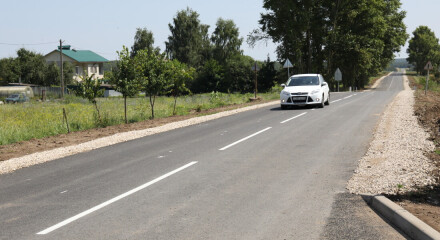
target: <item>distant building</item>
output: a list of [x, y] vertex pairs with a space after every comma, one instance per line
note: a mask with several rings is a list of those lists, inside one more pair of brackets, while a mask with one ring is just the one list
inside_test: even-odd
[[[62, 46], [63, 62], [69, 62], [73, 65], [74, 69], [74, 74], [73, 79], [76, 81], [81, 81], [80, 77], [84, 75], [84, 72], [87, 72], [90, 77], [93, 73], [96, 79], [101, 79], [104, 77], [104, 71], [103, 64], [109, 61], [101, 56], [91, 51], [87, 50], [79, 50], [71, 49], [71, 45], [66, 45]], [[60, 67], [60, 46], [58, 49], [51, 52], [45, 55], [46, 62], [51, 63], [55, 63]]]

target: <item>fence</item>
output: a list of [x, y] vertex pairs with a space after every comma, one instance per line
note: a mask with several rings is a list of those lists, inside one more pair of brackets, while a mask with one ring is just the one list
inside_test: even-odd
[[[43, 95], [43, 91], [45, 91], [46, 96], [54, 95], [60, 97], [62, 92], [60, 87], [34, 87], [34, 86], [30, 88], [32, 88], [35, 97], [40, 97]], [[65, 95], [71, 93], [71, 91], [66, 88], [65, 89]]]

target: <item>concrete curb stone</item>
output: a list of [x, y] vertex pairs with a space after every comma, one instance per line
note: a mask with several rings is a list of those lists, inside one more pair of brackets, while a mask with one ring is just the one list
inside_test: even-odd
[[416, 240], [440, 240], [440, 233], [416, 217], [401, 207], [384, 196], [380, 195], [372, 196], [367, 198], [368, 204], [375, 210], [410, 237]]

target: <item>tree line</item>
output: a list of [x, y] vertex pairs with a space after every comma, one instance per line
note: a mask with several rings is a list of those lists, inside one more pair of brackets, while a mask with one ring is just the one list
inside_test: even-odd
[[[247, 43], [252, 46], [263, 40], [271, 40], [278, 44], [276, 51], [279, 63], [289, 58], [293, 64], [293, 73], [321, 73], [331, 82], [335, 69], [340, 68], [343, 74], [343, 85], [361, 88], [368, 82], [369, 77], [385, 69], [408, 38], [403, 20], [407, 14], [400, 9], [401, 5], [400, 0], [308, 0], [301, 1], [279, 0], [263, 0], [263, 6], [266, 10], [259, 20], [260, 28], [248, 34]], [[219, 18], [212, 33], [208, 34], [210, 26], [202, 23], [197, 12], [189, 8], [177, 12], [169, 26], [170, 34], [165, 44], [164, 51], [154, 46], [154, 34], [146, 28], [137, 28], [134, 43], [128, 54], [132, 60], [144, 49], [150, 55], [160, 56], [170, 61], [176, 61], [194, 70], [194, 76], [184, 84], [191, 92], [196, 93], [216, 91], [225, 92], [252, 92], [254, 75], [251, 68], [255, 61], [249, 56], [245, 56], [241, 49], [244, 39], [240, 37], [239, 30], [233, 21]], [[58, 74], [56, 70], [29, 74], [22, 68], [5, 67], [15, 59], [1, 59], [0, 70], [4, 68], [8, 71], [0, 71], [0, 77], [4, 82], [21, 76], [23, 81], [47, 84], [47, 76]], [[268, 58], [265, 62], [259, 62], [261, 68], [258, 79], [258, 90], [264, 91], [272, 88], [276, 82], [282, 82], [286, 79], [284, 71], [280, 66]], [[41, 61], [36, 58], [35, 62]]]
[[[17, 52], [17, 57], [12, 57], [0, 59], [0, 85], [6, 85], [9, 83], [19, 83], [32, 84], [45, 86], [58, 85], [60, 84], [60, 70], [57, 64], [54, 63], [48, 64], [44, 58], [44, 56], [38, 53], [28, 50], [24, 48], [20, 48]], [[67, 85], [72, 83], [74, 69], [72, 64], [68, 62], [63, 62], [63, 75]]]
[[[216, 91], [221, 92], [254, 92], [254, 73], [251, 69], [255, 61], [252, 57], [243, 55], [241, 48], [244, 39], [240, 37], [239, 29], [232, 20], [218, 19], [213, 33], [209, 35], [209, 30], [210, 26], [202, 23], [199, 18], [199, 14], [193, 10], [189, 8], [178, 12], [169, 25], [170, 35], [165, 43], [165, 47], [164, 54], [167, 59], [177, 61], [189, 67], [194, 69], [194, 78], [186, 83], [188, 88], [194, 93], [199, 93]], [[146, 28], [138, 28], [135, 35], [134, 44], [131, 49], [131, 57], [136, 56], [137, 52], [142, 49], [146, 49], [150, 52], [160, 53], [160, 49], [154, 46], [154, 40], [153, 33]], [[259, 91], [266, 91], [272, 88], [278, 79], [275, 63], [268, 58], [265, 62], [259, 62], [261, 72], [258, 79], [259, 85]]]
[[343, 86], [356, 86], [361, 89], [368, 81], [369, 77], [383, 70], [394, 58], [394, 53], [398, 52], [408, 37], [403, 20], [406, 15], [405, 11], [400, 10], [400, 0], [313, 0], [301, 1], [279, 0], [263, 0], [263, 6], [268, 12], [261, 14], [260, 22], [260, 28], [253, 31], [248, 38], [248, 43], [252, 45], [259, 41], [270, 39], [279, 44], [277, 48], [277, 55], [280, 60], [290, 59], [293, 64], [294, 73], [301, 73], [318, 72], [323, 74], [327, 80], [331, 80], [336, 69], [340, 68], [343, 74]]

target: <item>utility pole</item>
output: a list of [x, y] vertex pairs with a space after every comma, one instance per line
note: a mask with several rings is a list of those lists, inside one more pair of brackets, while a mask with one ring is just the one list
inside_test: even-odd
[[63, 100], [64, 96], [64, 86], [63, 69], [63, 62], [62, 45], [63, 41], [60, 38], [60, 63], [61, 75], [60, 73], [61, 79], [61, 97]]
[[257, 86], [257, 76], [259, 69], [257, 62], [255, 60], [255, 62], [251, 69], [255, 72], [255, 82], [254, 80], [255, 88], [255, 101], [257, 98], [257, 91], [258, 93]]

